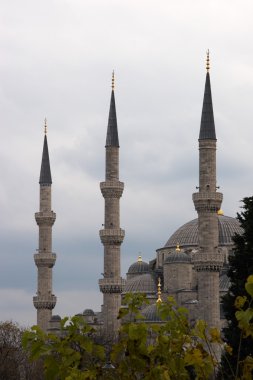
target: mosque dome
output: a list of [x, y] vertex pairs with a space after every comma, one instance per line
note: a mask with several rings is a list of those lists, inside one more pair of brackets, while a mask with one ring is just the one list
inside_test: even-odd
[[141, 313], [145, 318], [145, 322], [162, 322], [161, 318], [160, 318], [158, 310], [157, 305], [155, 302], [154, 304], [152, 304], [143, 309]]
[[190, 255], [189, 255], [184, 252], [180, 250], [181, 251], [176, 251], [170, 254], [169, 255], [166, 259], [164, 263], [164, 264], [181, 263], [191, 263], [191, 259]]
[[[198, 219], [195, 219], [185, 224], [175, 231], [166, 243], [163, 248], [173, 248], [178, 244], [182, 247], [189, 247], [198, 246]], [[242, 228], [241, 228], [238, 220], [234, 218], [223, 215], [219, 212], [218, 216], [219, 240], [219, 246], [229, 246], [233, 245], [232, 237], [237, 233], [240, 234], [242, 233]]]
[[149, 271], [149, 264], [143, 261], [142, 260], [141, 256], [139, 256], [137, 262], [134, 263], [129, 267], [127, 275], [128, 274], [132, 275], [148, 273]]
[[135, 293], [156, 294], [157, 291], [155, 282], [153, 276], [149, 273], [145, 273], [147, 274], [142, 274], [134, 277], [126, 281], [126, 284], [124, 288], [124, 293], [130, 293], [128, 292]]
[[61, 317], [58, 315], [53, 315], [51, 319], [51, 321], [55, 321], [53, 322], [57, 321], [61, 321]]
[[83, 311], [83, 315], [86, 316], [94, 316], [95, 314], [93, 310], [91, 309], [86, 309]]

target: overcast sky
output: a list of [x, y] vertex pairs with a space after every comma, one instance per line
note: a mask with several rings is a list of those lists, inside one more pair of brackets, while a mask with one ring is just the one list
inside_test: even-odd
[[145, 262], [154, 258], [156, 249], [162, 247], [171, 235], [179, 226], [196, 217], [191, 197], [198, 183], [198, 138], [205, 79], [205, 52], [210, 48], [211, 68], [211, 80], [218, 147], [217, 156], [218, 184], [224, 195], [223, 209], [226, 215], [235, 216], [243, 197], [252, 195], [253, 174], [253, 107], [253, 54], [252, 47], [253, 25], [252, 21], [253, 5], [252, 0], [156, 0], [0, 0], [0, 113], [1, 127], [0, 150], [0, 260], [0, 320], [11, 319], [22, 324], [36, 323], [36, 314], [31, 297], [36, 293], [37, 270], [32, 257], [38, 247], [38, 229], [33, 214], [39, 210], [39, 177], [43, 139], [43, 119], [48, 118], [48, 137], [53, 185], [53, 210], [58, 214], [53, 230], [53, 251], [58, 253], [53, 275], [54, 292], [58, 298], [54, 314], [72, 315], [89, 307], [99, 310], [102, 300], [97, 283], [103, 271], [103, 247], [100, 242], [98, 232], [102, 225], [104, 201], [99, 189], [99, 182], [104, 180], [104, 149], [110, 98], [111, 71], [115, 69], [116, 83], [115, 91], [120, 144], [120, 179], [126, 184], [121, 203], [121, 227], [125, 229], [126, 235], [122, 248], [122, 274], [135, 261], [140, 251]]

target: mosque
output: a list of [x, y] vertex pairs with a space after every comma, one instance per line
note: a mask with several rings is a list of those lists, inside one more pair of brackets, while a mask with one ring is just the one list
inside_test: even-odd
[[[216, 136], [211, 91], [209, 53], [206, 62], [206, 78], [199, 137], [199, 185], [192, 196], [197, 214], [197, 218], [185, 224], [172, 234], [164, 245], [156, 250], [156, 256], [148, 263], [143, 261], [141, 255], [129, 268], [125, 278], [121, 277], [120, 262], [120, 251], [124, 238], [125, 232], [120, 226], [120, 201], [124, 188], [124, 183], [119, 180], [119, 145], [114, 86], [114, 74], [112, 80], [112, 88], [105, 149], [105, 180], [99, 184], [105, 204], [103, 228], [98, 232], [104, 248], [104, 267], [103, 276], [99, 281], [99, 288], [103, 295], [103, 306], [99, 313], [87, 308], [82, 314], [85, 320], [94, 326], [99, 325], [107, 336], [116, 335], [121, 323], [117, 318], [124, 293], [145, 293], [151, 304], [142, 310], [147, 322], [160, 322], [155, 308], [157, 300], [166, 299], [168, 295], [173, 295], [178, 304], [188, 308], [191, 321], [202, 318], [211, 326], [221, 327], [224, 321], [222, 311], [221, 296], [227, 292], [230, 283], [226, 274], [228, 267], [228, 256], [232, 254], [233, 243], [232, 238], [235, 233], [241, 234], [242, 230], [237, 220], [222, 213], [221, 208], [223, 194], [217, 191], [216, 176]], [[52, 290], [52, 269], [56, 260], [56, 254], [52, 253], [52, 227], [57, 216], [51, 209], [51, 188], [52, 182], [46, 132], [45, 134], [40, 175], [40, 211], [34, 215], [39, 228], [39, 248], [33, 258], [38, 269], [37, 295], [32, 299], [37, 312], [37, 324], [44, 330], [56, 330], [61, 317], [51, 315], [57, 299]]]

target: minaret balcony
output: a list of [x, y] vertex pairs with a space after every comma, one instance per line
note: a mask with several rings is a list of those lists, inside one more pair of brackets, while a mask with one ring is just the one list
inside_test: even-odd
[[56, 254], [54, 253], [38, 253], [34, 254], [34, 260], [37, 267], [46, 267], [51, 268], [54, 266], [56, 259]]
[[195, 207], [197, 211], [217, 212], [220, 208], [223, 198], [223, 194], [219, 192], [210, 192], [206, 191], [204, 192], [200, 191], [202, 192], [193, 193], [192, 197]]
[[202, 251], [200, 251], [193, 254], [192, 259], [193, 264], [196, 271], [212, 271], [216, 272], [221, 270], [223, 266], [225, 258], [224, 253], [220, 252], [206, 253]]
[[102, 194], [104, 198], [120, 198], [122, 195], [124, 188], [124, 183], [119, 181], [106, 181], [100, 183], [100, 187]]
[[47, 297], [39, 296], [34, 296], [33, 299], [33, 303], [35, 308], [38, 309], [47, 309], [52, 310], [55, 306], [57, 301], [57, 297], [53, 295]]
[[122, 278], [116, 278], [118, 279], [112, 278], [105, 278], [103, 279], [99, 279], [99, 287], [101, 292], [104, 293], [122, 293], [123, 290], [126, 282], [126, 280]]
[[123, 242], [125, 234], [125, 232], [124, 230], [120, 228], [121, 229], [103, 229], [99, 231], [99, 233], [101, 241], [104, 245], [115, 244], [119, 245], [120, 244]]
[[54, 223], [56, 219], [56, 213], [55, 213], [52, 211], [48, 212], [39, 212], [35, 213], [35, 217], [36, 221], [39, 226], [41, 225], [52, 226]]

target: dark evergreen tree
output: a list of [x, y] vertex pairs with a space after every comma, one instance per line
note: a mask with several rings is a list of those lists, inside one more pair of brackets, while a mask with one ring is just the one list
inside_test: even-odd
[[[225, 379], [229, 379], [234, 378], [231, 372], [231, 369], [235, 375], [240, 369], [238, 363], [248, 355], [253, 355], [253, 342], [252, 337], [243, 339], [241, 331], [238, 327], [238, 322], [235, 316], [236, 309], [234, 304], [237, 296], [245, 296], [250, 301], [250, 297], [245, 289], [245, 284], [249, 275], [253, 274], [253, 197], [246, 197], [243, 200], [242, 212], [236, 215], [244, 231], [241, 235], [237, 234], [233, 237], [234, 245], [233, 253], [229, 258], [229, 266], [228, 275], [230, 282], [229, 292], [223, 297], [223, 309], [225, 317], [227, 321], [227, 327], [223, 328], [224, 339], [233, 349], [231, 356], [227, 354], [223, 354], [221, 365], [222, 371], [220, 378]], [[245, 303], [245, 309], [249, 306], [248, 302]]]

